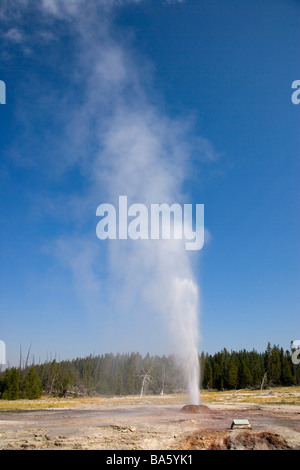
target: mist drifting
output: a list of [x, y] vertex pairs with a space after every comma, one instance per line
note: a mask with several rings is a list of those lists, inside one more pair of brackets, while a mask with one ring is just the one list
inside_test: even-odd
[[[67, 216], [70, 220], [81, 220], [81, 224], [87, 223], [89, 230], [65, 234], [55, 241], [56, 252], [60, 259], [71, 268], [78, 293], [89, 309], [99, 310], [99, 316], [111, 310], [126, 314], [159, 316], [162, 328], [168, 330], [168, 343], [181, 362], [184, 380], [190, 395], [190, 403], [199, 404], [199, 372], [198, 347], [200, 338], [199, 319], [200, 309], [199, 290], [192, 267], [193, 253], [186, 253], [183, 240], [125, 240], [99, 241], [90, 229], [92, 219], [96, 229], [95, 211], [98, 205], [104, 203], [117, 204], [120, 195], [126, 195], [130, 204], [183, 204], [191, 202], [186, 188], [193, 169], [191, 156], [195, 142], [200, 159], [212, 159], [212, 146], [202, 137], [192, 143], [189, 119], [176, 119], [169, 116], [158, 103], [159, 99], [151, 84], [151, 65], [136, 52], [129, 37], [114, 27], [114, 11], [136, 1], [97, 1], [44, 0], [38, 4], [19, 0], [15, 29], [22, 36], [21, 19], [23, 13], [33, 9], [40, 13], [37, 34], [46, 41], [47, 37], [59, 47], [62, 31], [72, 36], [72, 61], [68, 71], [70, 89], [78, 89], [78, 103], [66, 98], [64, 103], [57, 103], [59, 111], [66, 124], [64, 134], [56, 138], [64, 152], [56, 165], [61, 173], [76, 166], [85, 177], [85, 186], [83, 191], [69, 197], [66, 202]], [[2, 18], [14, 14], [5, 1], [2, 8]], [[147, 335], [146, 330], [139, 333]]]

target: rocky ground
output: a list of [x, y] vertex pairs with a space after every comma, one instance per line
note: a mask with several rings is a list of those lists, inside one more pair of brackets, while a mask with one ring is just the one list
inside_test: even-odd
[[[0, 414], [0, 448], [4, 450], [19, 450], [27, 449], [34, 450], [51, 449], [55, 450], [74, 449], [101, 450], [188, 450], [199, 449], [214, 450], [255, 449], [259, 450], [288, 449], [300, 450], [300, 390], [294, 389], [287, 391], [275, 392], [271, 395], [264, 391], [255, 394], [245, 391], [220, 394], [203, 394], [204, 405], [199, 412], [183, 412], [181, 408], [184, 404], [183, 397], [173, 396], [139, 398], [135, 397], [52, 400], [46, 399], [33, 402], [13, 402], [1, 403]], [[233, 418], [248, 419], [252, 427], [252, 430], [230, 430]]]

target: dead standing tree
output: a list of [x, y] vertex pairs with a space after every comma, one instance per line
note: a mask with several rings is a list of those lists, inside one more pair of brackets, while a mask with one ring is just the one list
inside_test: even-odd
[[263, 376], [260, 388], [260, 390], [263, 390], [264, 386], [267, 376], [267, 372], [265, 372], [264, 376]]
[[152, 381], [152, 377], [150, 374], [150, 372], [152, 367], [150, 367], [146, 373], [143, 369], [143, 373], [138, 377], [142, 380], [141, 388], [140, 397], [141, 399], [145, 393], [146, 393], [148, 388]]

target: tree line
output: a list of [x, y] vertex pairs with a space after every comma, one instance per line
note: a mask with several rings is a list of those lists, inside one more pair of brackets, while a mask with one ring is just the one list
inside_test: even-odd
[[[61, 397], [72, 396], [103, 395], [131, 395], [179, 393], [185, 391], [186, 385], [182, 370], [175, 355], [163, 356], [143, 356], [139, 353], [121, 354], [111, 354], [113, 353], [57, 362], [55, 359], [44, 363], [8, 368], [0, 374], [0, 399], [8, 399], [12, 400], [21, 398], [34, 399], [44, 395]], [[200, 386], [205, 389], [213, 390], [223, 390], [247, 388], [261, 388], [277, 386], [300, 385], [300, 366], [293, 364], [290, 352], [284, 350], [278, 346], [268, 344], [266, 350], [262, 353], [243, 350], [239, 352], [223, 350], [212, 355], [201, 353], [199, 359], [201, 373]]]
[[245, 350], [237, 352], [229, 352], [225, 349], [213, 355], [202, 355], [201, 359], [203, 374], [202, 379], [203, 387], [207, 389], [225, 390], [241, 388], [260, 388], [278, 386], [283, 386], [300, 385], [300, 366], [292, 363], [292, 355], [289, 351], [274, 345], [272, 348], [269, 342], [264, 353], [258, 353], [255, 351], [248, 352]]

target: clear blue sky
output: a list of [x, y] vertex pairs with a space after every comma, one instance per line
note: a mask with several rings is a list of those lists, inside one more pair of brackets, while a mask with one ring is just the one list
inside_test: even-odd
[[[105, 182], [108, 158], [113, 158], [113, 143], [127, 121], [121, 118], [111, 129], [112, 116], [123, 115], [132, 108], [142, 115], [152, 115], [151, 126], [166, 130], [176, 125], [180, 128], [180, 145], [189, 152], [187, 177], [182, 181], [189, 200], [180, 202], [204, 203], [207, 242], [201, 252], [189, 254], [201, 294], [201, 349], [211, 353], [223, 348], [264, 350], [268, 341], [289, 350], [291, 340], [300, 338], [299, 305], [299, 195], [300, 106], [291, 103], [292, 81], [300, 79], [300, 2], [295, 0], [224, 0], [178, 1], [148, 0], [115, 2], [99, 1], [97, 9], [88, 1], [45, 0], [40, 2], [3, 1], [0, 6], [1, 44], [0, 79], [6, 82], [8, 104], [0, 106], [1, 209], [0, 320], [0, 338], [6, 342], [8, 361], [18, 362], [20, 344], [25, 354], [30, 345], [36, 361], [55, 356], [62, 359], [101, 353], [136, 351], [160, 354], [165, 352], [164, 330], [157, 315], [124, 312], [110, 303], [109, 286], [118, 286], [106, 271], [107, 253], [98, 251], [100, 242], [95, 235], [97, 205], [104, 201], [100, 181]], [[176, 148], [177, 132], [172, 128], [169, 146]], [[119, 193], [118, 179], [114, 179], [114, 193]], [[106, 288], [98, 290], [97, 281]], [[93, 176], [101, 174], [96, 184]]]

